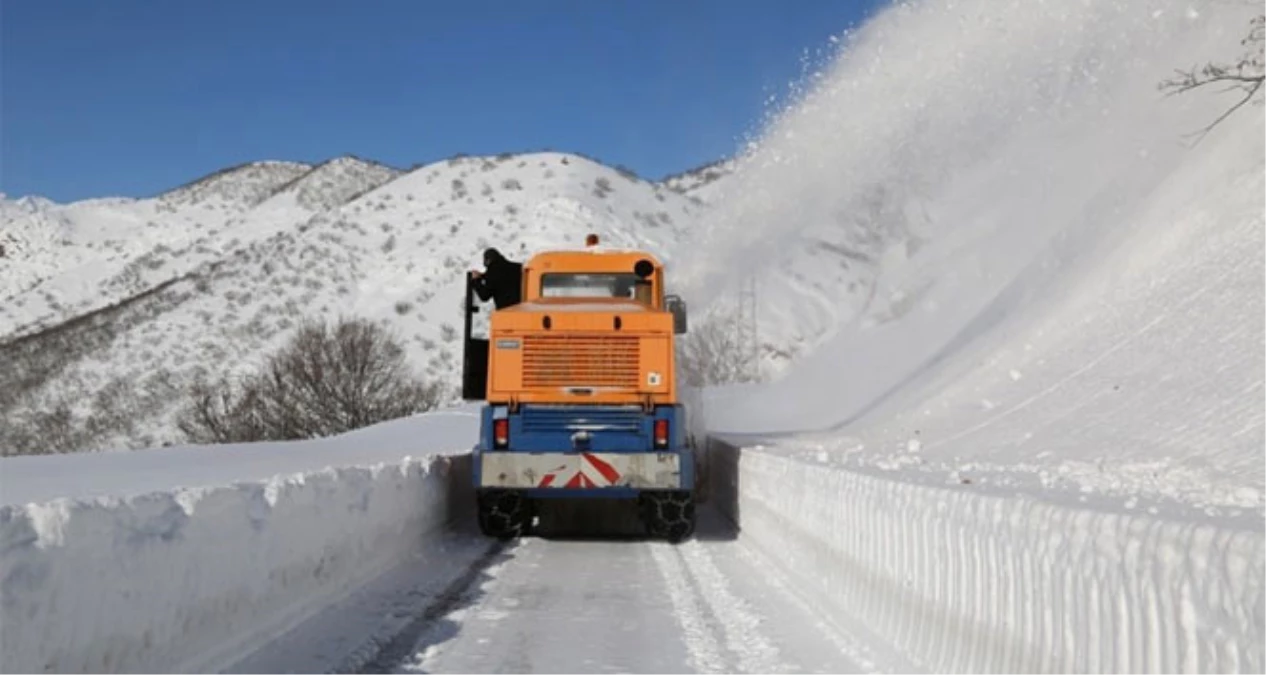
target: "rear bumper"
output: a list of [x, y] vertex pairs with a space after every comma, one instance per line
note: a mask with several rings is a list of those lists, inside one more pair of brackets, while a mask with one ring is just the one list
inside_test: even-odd
[[693, 456], [689, 450], [652, 452], [550, 452], [476, 451], [474, 455], [474, 482], [477, 489], [506, 489], [529, 490], [542, 496], [631, 496], [642, 490], [689, 490], [693, 488], [694, 474]]

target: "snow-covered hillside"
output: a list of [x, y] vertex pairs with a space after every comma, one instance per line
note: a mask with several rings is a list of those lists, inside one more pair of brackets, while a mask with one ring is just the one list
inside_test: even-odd
[[3, 227], [13, 243], [2, 270], [5, 296], [0, 312], [0, 347], [26, 365], [10, 373], [0, 411], [26, 428], [37, 428], [41, 412], [63, 410], [81, 420], [128, 418], [92, 440], [92, 447], [137, 447], [179, 440], [170, 421], [182, 389], [197, 373], [249, 369], [263, 353], [279, 345], [301, 319], [354, 314], [386, 324], [407, 342], [410, 358], [418, 368], [456, 394], [462, 274], [478, 265], [480, 249], [495, 245], [512, 257], [523, 257], [545, 246], [576, 245], [591, 231], [613, 245], [648, 247], [671, 262], [676, 244], [703, 207], [667, 185], [651, 183], [575, 155], [538, 153], [449, 159], [404, 173], [356, 158], [341, 158], [315, 167], [274, 161], [230, 169], [149, 200], [113, 199], [58, 205], [34, 198], [0, 202]]
[[781, 450], [911, 480], [1084, 496], [1083, 491], [1117, 496], [1130, 505], [1170, 500], [1217, 509], [1263, 510], [1263, 171], [1261, 110], [1247, 107], [1195, 143], [1192, 137], [1237, 100], [1205, 89], [1165, 98], [1156, 85], [1180, 66], [1238, 57], [1253, 8], [1140, 2], [1041, 5], [983, 1], [902, 5], [877, 16], [801, 107], [787, 113], [725, 183], [695, 245], [717, 253], [689, 270], [697, 299], [738, 268], [759, 276], [759, 330], [768, 354], [806, 352], [771, 386], [736, 388], [715, 397], [710, 408], [714, 430], [745, 433], [822, 432], [780, 442]]
[[[311, 184], [329, 185], [330, 199], [339, 200], [338, 184], [362, 191], [388, 180], [395, 172], [354, 160], [340, 159], [319, 167], [283, 162], [263, 162], [230, 168], [150, 199], [104, 198], [59, 205], [38, 197], [26, 197], [13, 201], [0, 198], [0, 221], [9, 244], [0, 278], [4, 303], [0, 310], [0, 337], [31, 335], [79, 315], [123, 302], [164, 283], [185, 276], [202, 264], [220, 259], [232, 242], [263, 237], [273, 229], [294, 227], [293, 218], [313, 215]], [[255, 218], [255, 207], [261, 207], [274, 218]]]
[[669, 188], [706, 204], [711, 204], [715, 200], [717, 192], [724, 183], [723, 179], [733, 173], [738, 161], [733, 159], [725, 159], [715, 161], [693, 169], [665, 177], [661, 182]]

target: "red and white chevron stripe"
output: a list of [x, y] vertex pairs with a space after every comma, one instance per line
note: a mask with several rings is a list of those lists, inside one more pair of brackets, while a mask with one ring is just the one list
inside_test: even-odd
[[609, 463], [591, 453], [581, 453], [579, 465], [573, 469], [565, 465], [558, 467], [555, 471], [545, 474], [537, 486], [542, 488], [557, 487], [574, 489], [600, 487], [606, 487], [616, 484], [620, 477], [619, 471]]
[[680, 466], [678, 456], [673, 453], [606, 453], [600, 452], [560, 453], [487, 452], [481, 455], [480, 486], [521, 489], [542, 488], [563, 490], [574, 489], [619, 487], [652, 488], [677, 488], [680, 484]]

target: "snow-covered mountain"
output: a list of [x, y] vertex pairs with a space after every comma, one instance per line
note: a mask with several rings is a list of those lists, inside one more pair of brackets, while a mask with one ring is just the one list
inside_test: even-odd
[[[0, 348], [18, 366], [0, 378], [0, 407], [13, 428], [34, 429], [51, 413], [117, 430], [104, 434], [84, 434], [58, 445], [74, 445], [91, 437], [93, 447], [130, 447], [176, 440], [170, 421], [182, 388], [198, 373], [246, 369], [285, 339], [288, 330], [307, 317], [361, 316], [389, 325], [407, 342], [411, 359], [429, 377], [457, 388], [462, 273], [477, 266], [481, 249], [494, 245], [512, 257], [524, 257], [543, 247], [578, 243], [591, 231], [613, 245], [648, 247], [671, 262], [677, 244], [704, 207], [670, 185], [653, 183], [573, 154], [536, 153], [450, 159], [405, 172], [347, 156], [315, 166], [284, 162], [262, 162], [228, 169], [150, 199], [101, 199], [61, 205], [34, 197], [0, 201], [5, 258], [0, 271]], [[117, 423], [91, 422], [105, 415]]]
[[0, 271], [0, 337], [34, 333], [84, 313], [116, 304], [179, 277], [237, 247], [330, 209], [395, 177], [399, 171], [353, 158], [339, 158], [315, 167], [288, 162], [261, 162], [227, 169], [149, 199], [94, 199], [61, 205], [36, 197], [0, 201], [0, 221], [8, 243], [4, 266]]

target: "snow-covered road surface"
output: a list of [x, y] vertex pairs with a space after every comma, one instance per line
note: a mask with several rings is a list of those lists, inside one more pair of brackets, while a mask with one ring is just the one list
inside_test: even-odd
[[243, 671], [353, 670], [368, 672], [861, 672], [873, 670], [873, 658], [851, 633], [820, 618], [764, 553], [736, 537], [731, 525], [713, 510], [702, 511], [699, 536], [679, 546], [611, 530], [588, 537], [550, 534], [501, 544], [470, 534], [454, 535], [454, 548], [466, 569], [450, 568], [442, 581], [426, 586], [424, 569], [395, 571], [346, 602], [337, 604], [233, 669]]

